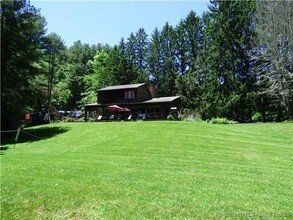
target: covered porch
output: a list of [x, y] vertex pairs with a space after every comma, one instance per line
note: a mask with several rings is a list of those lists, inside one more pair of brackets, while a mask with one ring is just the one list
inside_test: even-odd
[[[154, 98], [154, 99], [142, 102], [128, 103], [110, 103], [104, 104], [96, 103], [85, 105], [85, 121], [101, 121], [122, 120], [137, 120], [141, 119], [146, 120], [165, 120], [169, 114], [176, 114], [180, 109], [180, 101], [179, 97], [174, 97], [168, 99], [167, 97], [165, 98]], [[126, 111], [117, 111], [109, 109], [108, 106], [116, 105], [124, 109], [129, 109]]]

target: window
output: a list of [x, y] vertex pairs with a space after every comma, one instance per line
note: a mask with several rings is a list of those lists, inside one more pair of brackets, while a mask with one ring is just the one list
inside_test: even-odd
[[128, 90], [124, 91], [124, 99], [134, 99], [135, 97], [135, 90]]

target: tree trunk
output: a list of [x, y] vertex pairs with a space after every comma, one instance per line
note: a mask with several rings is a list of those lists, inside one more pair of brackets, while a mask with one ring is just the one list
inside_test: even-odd
[[293, 121], [293, 102], [289, 102], [288, 105], [288, 117], [290, 121]]
[[249, 99], [248, 102], [248, 114], [249, 122], [252, 123], [252, 116], [251, 103]]
[[277, 108], [277, 113], [276, 122], [280, 122], [282, 117], [282, 110], [281, 106], [278, 105]]
[[288, 115], [288, 119], [291, 121], [293, 121], [293, 101], [291, 101], [289, 96], [282, 96], [283, 102], [283, 104], [286, 110]]
[[262, 97], [261, 99], [261, 107], [262, 121], [265, 122], [266, 122], [266, 118], [265, 105], [266, 104], [264, 99]]

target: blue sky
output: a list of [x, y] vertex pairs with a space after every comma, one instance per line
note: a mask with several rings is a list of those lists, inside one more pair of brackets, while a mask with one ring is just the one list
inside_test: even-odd
[[135, 32], [142, 26], [150, 37], [156, 26], [160, 31], [166, 22], [175, 27], [179, 23], [181, 19], [184, 19], [191, 10], [195, 11], [198, 15], [202, 15], [203, 11], [207, 11], [208, 7], [209, 1], [151, 1], [141, 1], [137, 0], [127, 1], [69, 1], [53, 1], [31, 0], [31, 4], [41, 10], [41, 14], [46, 18], [47, 24], [47, 33], [54, 32], [61, 36], [67, 46], [71, 46], [76, 41], [80, 39], [82, 43], [95, 44], [100, 43], [104, 44], [108, 43], [111, 47], [119, 43], [123, 36], [126, 40], [131, 32]]

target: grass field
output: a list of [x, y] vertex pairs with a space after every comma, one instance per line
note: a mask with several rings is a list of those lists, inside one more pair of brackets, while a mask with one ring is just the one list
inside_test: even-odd
[[205, 123], [158, 121], [152, 122], [65, 123], [47, 125], [24, 130], [35, 135], [42, 136], [42, 141], [21, 133], [20, 142], [15, 146], [3, 141], [1, 160], [1, 219], [201, 219], [293, 219], [293, 123], [287, 123], [215, 125]]

